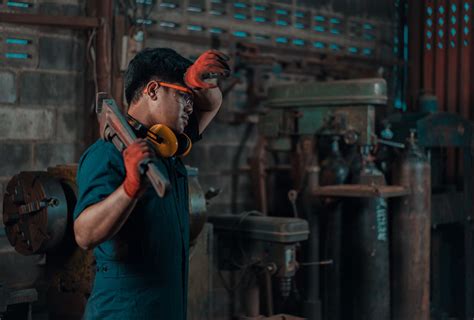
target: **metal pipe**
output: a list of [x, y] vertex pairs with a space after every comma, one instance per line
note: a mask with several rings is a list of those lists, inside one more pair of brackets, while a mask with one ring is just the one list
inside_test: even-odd
[[[350, 251], [350, 259], [344, 268], [349, 268], [352, 284], [349, 298], [353, 306], [342, 312], [349, 312], [353, 320], [369, 320], [390, 319], [390, 283], [389, 250], [387, 223], [387, 204], [385, 199], [381, 197], [373, 197], [371, 198], [361, 198], [358, 202], [360, 207], [355, 210], [353, 206], [348, 210], [357, 211], [353, 216], [353, 221], [350, 221], [351, 232]], [[365, 152], [364, 166], [356, 182], [361, 184], [372, 185], [385, 185], [385, 179], [382, 172], [378, 170], [370, 159], [370, 155]], [[347, 317], [346, 313], [343, 318]]]
[[411, 190], [411, 194], [400, 199], [395, 206], [391, 222], [392, 258], [392, 320], [430, 320], [430, 261], [431, 197], [431, 167], [426, 157], [414, 142], [414, 137], [412, 137], [407, 151], [403, 154], [393, 172], [393, 183], [404, 186]]
[[256, 274], [252, 272], [251, 280], [249, 281], [249, 285], [245, 291], [244, 303], [245, 303], [244, 309], [246, 318], [255, 318], [260, 316], [260, 292]]
[[266, 316], [273, 316], [274, 308], [273, 303], [272, 284], [271, 275], [270, 271], [266, 268], [265, 268], [263, 273], [265, 293], [266, 306], [267, 312], [266, 311]]
[[97, 32], [96, 44], [97, 54], [97, 76], [98, 92], [111, 92], [111, 53], [112, 31], [111, 23], [112, 19], [112, 0], [104, 0], [95, 2], [97, 14], [101, 21], [100, 27]]
[[63, 28], [80, 29], [92, 29], [100, 27], [100, 21], [97, 17], [74, 16], [32, 14], [6, 13], [0, 13], [0, 23], [6, 23], [42, 26]]

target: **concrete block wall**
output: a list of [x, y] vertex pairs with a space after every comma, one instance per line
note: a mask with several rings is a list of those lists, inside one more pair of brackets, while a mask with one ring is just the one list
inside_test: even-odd
[[[3, 208], [3, 194], [11, 177], [21, 171], [42, 170], [58, 164], [77, 162], [84, 148], [83, 136], [85, 127], [83, 122], [86, 103], [84, 99], [86, 33], [79, 31], [41, 27], [27, 27], [0, 22], [0, 214], [0, 271], [0, 282], [16, 284], [20, 283], [25, 287], [34, 282], [42, 271], [40, 264], [41, 256], [24, 257], [16, 253], [4, 235], [2, 214]], [[21, 2], [28, 8], [8, 7], [6, 1], [0, 1], [0, 11], [9, 12], [72, 15], [84, 14], [85, 4], [83, 0], [31, 0]], [[12, 269], [12, 264], [18, 267]]]
[[[2, 190], [6, 190], [6, 183], [16, 173], [27, 170], [44, 170], [48, 167], [63, 163], [76, 162], [83, 148], [84, 113], [85, 49], [86, 36], [84, 32], [42, 27], [26, 27], [10, 24], [0, 23], [0, 48], [1, 54], [0, 69], [0, 183]], [[0, 9], [4, 11], [31, 13], [77, 15], [84, 14], [84, 0], [63, 0], [49, 1], [37, 0], [25, 2], [31, 5], [27, 8], [8, 7], [5, 3]]]

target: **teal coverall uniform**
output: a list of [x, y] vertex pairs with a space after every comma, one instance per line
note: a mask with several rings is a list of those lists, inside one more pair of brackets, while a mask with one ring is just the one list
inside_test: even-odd
[[[189, 243], [189, 218], [187, 172], [180, 158], [159, 158], [155, 161], [158, 167], [171, 183], [171, 190], [162, 198], [158, 197], [153, 188], [149, 186], [120, 230], [113, 238], [97, 246], [94, 250], [96, 262], [96, 275], [92, 292], [87, 304], [84, 319], [116, 320], [121, 319], [171, 319], [186, 320], [188, 273]], [[78, 200], [74, 213], [75, 220], [85, 208], [104, 199], [116, 190], [125, 179], [125, 169], [122, 156], [112, 143], [98, 140], [83, 155], [80, 160], [77, 177], [79, 192]], [[194, 141], [198, 134], [189, 137]]]

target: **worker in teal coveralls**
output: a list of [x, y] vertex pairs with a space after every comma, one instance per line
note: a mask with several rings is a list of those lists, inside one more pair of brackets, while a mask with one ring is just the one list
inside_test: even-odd
[[[206, 51], [193, 64], [169, 48], [143, 49], [130, 63], [125, 78], [125, 95], [129, 105], [128, 118], [139, 139], [125, 149], [122, 155], [110, 142], [99, 140], [89, 147], [80, 159], [77, 177], [79, 195], [74, 214], [74, 231], [77, 244], [85, 250], [93, 249], [96, 260], [96, 275], [92, 292], [87, 304], [84, 319], [186, 319], [187, 295], [189, 230], [187, 174], [181, 159], [176, 156], [166, 158], [158, 156], [153, 146], [145, 140], [149, 128], [156, 124], [166, 125], [178, 136], [184, 132], [192, 141], [196, 141], [220, 108], [222, 96], [214, 78], [228, 76], [229, 69], [226, 56], [215, 50]], [[150, 156], [171, 183], [171, 190], [162, 198], [158, 197], [154, 190], [139, 171], [139, 163]]]

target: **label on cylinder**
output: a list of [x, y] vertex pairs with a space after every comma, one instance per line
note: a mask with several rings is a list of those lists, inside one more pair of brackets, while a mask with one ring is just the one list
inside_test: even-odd
[[384, 198], [376, 198], [375, 201], [376, 222], [377, 230], [377, 240], [382, 241], [387, 241], [388, 236], [387, 223], [387, 206], [386, 202]]

